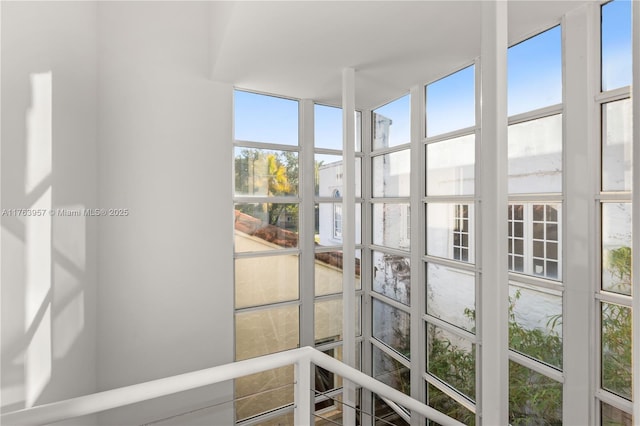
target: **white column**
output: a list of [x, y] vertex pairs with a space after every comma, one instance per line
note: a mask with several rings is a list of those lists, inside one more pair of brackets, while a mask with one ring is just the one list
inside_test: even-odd
[[593, 126], [585, 125], [593, 122], [595, 88], [597, 61], [593, 56], [596, 31], [592, 27], [593, 21], [589, 12], [593, 10], [592, 5], [586, 5], [567, 13], [563, 24], [565, 65], [563, 82], [565, 111], [564, 180], [565, 205], [564, 212], [564, 270], [563, 353], [565, 382], [563, 392], [563, 423], [570, 425], [590, 425], [592, 398], [590, 388], [590, 373], [593, 360], [590, 344], [592, 328], [585, 325], [591, 324], [593, 307], [592, 270], [590, 261], [595, 245], [593, 233], [588, 232], [594, 222], [593, 190], [598, 187], [593, 177], [597, 175], [591, 171], [598, 168], [598, 140], [594, 140]]
[[[421, 355], [426, 347], [424, 322], [421, 315], [425, 310], [425, 295], [424, 266], [422, 257], [425, 252], [424, 239], [424, 232], [415, 232], [424, 228], [424, 206], [423, 202], [424, 188], [423, 169], [424, 155], [423, 150], [424, 108], [425, 103], [423, 86], [413, 86], [410, 93], [411, 101], [411, 175], [410, 179], [411, 196], [410, 200], [411, 212], [410, 222], [411, 231], [411, 314], [411, 341], [413, 347], [411, 361], [411, 396], [420, 401], [424, 401], [425, 395], [425, 383], [422, 373], [425, 369], [425, 357]], [[411, 424], [415, 426], [424, 425], [425, 421], [422, 416], [412, 413]]]
[[482, 60], [481, 91], [482, 118], [481, 123], [482, 134], [481, 165], [481, 219], [482, 283], [480, 295], [479, 327], [481, 339], [481, 387], [480, 414], [483, 425], [508, 425], [508, 280], [507, 257], [507, 91], [506, 83], [507, 53], [507, 1], [484, 1], [482, 6], [481, 56]]
[[[633, 192], [632, 196], [633, 208], [633, 266], [640, 265], [640, 137], [640, 1], [632, 1], [632, 45], [633, 67], [632, 94], [633, 134]], [[633, 297], [632, 307], [633, 311], [632, 335], [633, 347], [632, 351], [633, 357], [633, 416], [635, 425], [640, 425], [640, 293], [640, 275], [634, 266], [633, 283], [632, 293]]]
[[[342, 73], [342, 98], [343, 132], [343, 212], [343, 363], [355, 368], [355, 317], [354, 313], [356, 305], [355, 290], [355, 156], [354, 140], [355, 136], [355, 72], [353, 68], [345, 68]], [[345, 380], [343, 386], [343, 399], [345, 404], [343, 414], [343, 425], [355, 425], [355, 410], [347, 407], [356, 405], [356, 393], [354, 384]]]
[[299, 276], [301, 309], [300, 314], [300, 346], [314, 346], [315, 342], [314, 329], [314, 307], [315, 285], [314, 281], [315, 253], [314, 233], [315, 221], [315, 202], [314, 149], [314, 104], [312, 100], [301, 100], [300, 105], [299, 137], [300, 143], [300, 156], [299, 160], [300, 168], [304, 173], [299, 176], [300, 186], [299, 190], [301, 199], [299, 220], [300, 240], [300, 272]]
[[311, 406], [312, 408], [311, 389], [311, 364], [310, 357], [307, 355], [301, 358], [294, 364], [295, 386], [295, 391], [294, 396], [295, 400], [294, 415], [294, 424], [297, 426], [306, 426], [316, 422], [312, 419]]

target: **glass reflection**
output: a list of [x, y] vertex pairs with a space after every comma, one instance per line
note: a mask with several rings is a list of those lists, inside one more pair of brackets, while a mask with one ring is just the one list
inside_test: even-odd
[[562, 368], [562, 296], [511, 285], [509, 291], [509, 330], [510, 348], [521, 353], [560, 369]]
[[372, 299], [373, 319], [373, 336], [395, 350], [406, 358], [410, 358], [410, 315], [407, 313], [377, 299]]
[[475, 67], [472, 65], [426, 86], [426, 113], [427, 137], [442, 134], [475, 125]]
[[632, 205], [628, 203], [603, 203], [602, 208], [602, 289], [621, 294], [630, 295], [632, 284]]
[[603, 128], [602, 141], [602, 191], [630, 191], [632, 187], [632, 108], [630, 99], [625, 99], [620, 101], [612, 102], [602, 105], [602, 124]]
[[452, 195], [474, 195], [475, 173], [475, 135], [470, 135], [435, 143], [427, 144], [427, 196]]
[[343, 320], [343, 302], [341, 297], [340, 299], [324, 300], [317, 300], [315, 303], [314, 316], [315, 332], [315, 343], [318, 344], [328, 341], [342, 341]]
[[235, 317], [236, 323], [236, 361], [241, 360], [295, 348], [299, 346], [299, 311], [298, 306], [286, 306], [246, 312], [237, 312]]
[[410, 260], [406, 257], [374, 251], [372, 253], [373, 276], [372, 289], [376, 292], [384, 295], [406, 305], [410, 305], [410, 285], [411, 277]]
[[374, 203], [372, 207], [373, 209], [372, 219], [373, 225], [373, 232], [372, 239], [374, 244], [387, 247], [408, 250], [410, 249], [411, 226], [410, 219], [410, 205], [407, 203]]
[[298, 255], [286, 255], [282, 256], [272, 256], [241, 258], [235, 259], [235, 300], [236, 308], [243, 308], [253, 306], [259, 306], [298, 299], [299, 295], [298, 267], [299, 261]]
[[235, 196], [296, 196], [298, 192], [298, 153], [291, 151], [277, 151], [253, 148], [236, 147], [234, 151]]
[[234, 246], [235, 252], [248, 252], [269, 251], [284, 248], [296, 248], [298, 244], [298, 214], [299, 204], [269, 203], [236, 203], [234, 207]]
[[[475, 414], [454, 400], [434, 386], [427, 382], [427, 391], [428, 405], [461, 422], [469, 426], [475, 426]], [[431, 420], [428, 424], [431, 426], [437, 426], [439, 425]]]
[[562, 425], [562, 384], [512, 361], [509, 361], [509, 424], [514, 425], [524, 425], [528, 426], [541, 425]]
[[465, 271], [433, 263], [429, 263], [427, 267], [427, 313], [468, 331], [475, 332], [475, 276], [473, 272]]
[[631, 400], [632, 372], [632, 347], [631, 343], [632, 315], [630, 308], [610, 303], [601, 303], [601, 312], [602, 332], [601, 337], [602, 387], [626, 399]]
[[375, 156], [372, 160], [372, 187], [373, 197], [408, 197], [410, 193], [410, 150], [403, 150], [387, 154]]
[[427, 371], [452, 387], [465, 395], [472, 400], [475, 400], [476, 391], [475, 370], [475, 345], [467, 340], [436, 326], [432, 324], [427, 324]]
[[408, 395], [410, 394], [410, 369], [389, 355], [384, 352], [374, 345], [372, 345], [373, 357], [373, 376], [378, 380]]
[[427, 206], [427, 255], [474, 263], [474, 210], [472, 204], [429, 203]]
[[410, 142], [410, 95], [407, 95], [376, 109], [373, 113], [373, 141], [372, 149], [375, 150], [396, 146]]
[[521, 123], [510, 125], [508, 129], [508, 190], [510, 194], [535, 193], [560, 193], [562, 189], [562, 114], [550, 116]]

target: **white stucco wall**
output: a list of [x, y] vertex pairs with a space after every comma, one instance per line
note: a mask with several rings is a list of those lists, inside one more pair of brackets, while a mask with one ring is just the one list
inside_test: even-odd
[[[76, 211], [97, 206], [97, 101], [96, 4], [89, 2], [1, 2], [2, 110], [1, 209], [27, 209], [46, 213], [42, 216], [15, 215], [10, 212], [2, 215], [2, 316], [1, 321], [2, 371], [1, 410], [6, 412], [94, 392], [96, 388], [96, 362], [97, 218], [50, 215], [49, 209]], [[96, 419], [82, 418], [70, 423], [86, 425], [93, 423]]]

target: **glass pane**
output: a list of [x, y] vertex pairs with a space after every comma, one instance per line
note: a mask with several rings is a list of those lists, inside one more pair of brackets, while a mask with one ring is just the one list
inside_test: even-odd
[[410, 426], [402, 417], [379, 397], [375, 394], [373, 395], [374, 401], [374, 411], [375, 417], [373, 420], [373, 426], [387, 426], [391, 425], [396, 426]]
[[264, 309], [247, 312], [239, 312], [235, 313], [236, 323], [236, 361], [295, 348], [299, 346], [299, 311], [298, 306], [286, 306], [275, 308]]
[[[343, 148], [342, 110], [341, 108], [315, 104], [314, 111], [315, 116], [314, 121], [314, 141], [315, 147], [320, 148], [342, 150]], [[356, 110], [355, 117], [355, 128], [356, 132], [355, 139], [355, 151], [361, 151], [361, 113]]]
[[[339, 199], [343, 198], [343, 169], [342, 156], [322, 154], [315, 154], [315, 196], [328, 197]], [[355, 160], [355, 175], [356, 185], [355, 198], [361, 198], [361, 169], [362, 159], [358, 156]]]
[[560, 369], [562, 368], [562, 296], [510, 285], [509, 292], [509, 336], [511, 349]]
[[601, 35], [602, 67], [602, 91], [610, 90], [629, 85], [631, 85], [632, 79], [632, 29], [631, 6], [632, 2], [627, 0], [616, 0], [602, 6]]
[[427, 267], [427, 313], [471, 332], [475, 332], [475, 273], [432, 263], [429, 263]]
[[[343, 243], [343, 225], [344, 221], [342, 200], [338, 200], [333, 203], [315, 203], [315, 233], [314, 238], [317, 246], [330, 247], [341, 246]], [[361, 244], [361, 203], [355, 203], [355, 240], [356, 244]]]
[[343, 254], [341, 251], [336, 251], [332, 252], [321, 252], [315, 254], [315, 296], [333, 294], [342, 292], [343, 274], [342, 270]]
[[631, 280], [632, 276], [632, 205], [628, 203], [603, 203], [602, 208], [602, 290], [623, 294], [630, 295], [632, 284]]
[[372, 345], [373, 363], [373, 374], [374, 378], [408, 395], [410, 394], [410, 369], [389, 355], [384, 352], [374, 345]]
[[602, 143], [602, 191], [630, 191], [632, 187], [632, 108], [630, 99], [602, 104], [602, 124], [603, 128]]
[[472, 204], [463, 204], [429, 203], [427, 206], [427, 255], [474, 263], [474, 210]]
[[562, 68], [561, 29], [559, 25], [508, 49], [508, 112], [509, 116], [560, 103], [562, 102]]
[[[475, 414], [473, 413], [431, 384], [427, 383], [427, 393], [428, 405], [445, 414], [467, 425], [471, 426], [475, 426]], [[427, 421], [429, 426], [439, 425], [433, 421]]]
[[235, 140], [241, 140], [293, 145], [298, 145], [298, 101], [236, 90], [234, 94]]
[[238, 421], [293, 403], [294, 397], [294, 374], [293, 365], [284, 367], [242, 377], [235, 380], [236, 415]]
[[[560, 226], [558, 219], [561, 215], [561, 204], [531, 204], [533, 220], [533, 227], [532, 244], [533, 248], [532, 259], [532, 274], [551, 279], [558, 280], [562, 279], [559, 264], [560, 260], [558, 256], [560, 250]], [[519, 243], [515, 239], [514, 242]]]
[[510, 360], [509, 365], [509, 424], [516, 425], [536, 426], [541, 425], [562, 425], [562, 384]]
[[601, 426], [633, 426], [633, 416], [629, 413], [625, 412], [603, 402], [602, 401], [600, 405], [601, 409], [601, 419], [602, 417]]
[[343, 209], [342, 200], [338, 200], [334, 203], [320, 203], [316, 204], [316, 230], [315, 241], [318, 246], [341, 246], [343, 241]]
[[315, 327], [315, 343], [318, 344], [325, 342], [329, 339], [333, 341], [342, 341], [343, 315], [343, 307], [342, 298], [338, 299], [315, 301], [315, 315], [314, 319]]
[[563, 159], [562, 152], [563, 148], [562, 139], [562, 114], [550, 116], [508, 126], [508, 192], [514, 194], [523, 193], [562, 193], [562, 163]]
[[343, 171], [342, 156], [337, 155], [315, 154], [315, 195], [323, 197], [329, 197], [341, 199], [343, 195]]
[[373, 278], [372, 287], [373, 291], [377, 292], [406, 305], [410, 305], [410, 282], [411, 278], [410, 259], [406, 257], [374, 251], [372, 252]]
[[410, 238], [411, 234], [410, 223], [410, 205], [406, 203], [375, 203], [372, 205], [373, 211], [372, 219], [373, 225], [373, 234], [372, 239], [374, 244], [387, 247], [408, 250], [410, 249]]
[[342, 108], [314, 104], [314, 141], [315, 147], [322, 148], [341, 150], [343, 149]]
[[427, 371], [452, 387], [472, 400], [475, 400], [476, 391], [475, 368], [475, 355], [476, 347], [471, 342], [432, 324], [427, 324]]
[[241, 147], [234, 148], [235, 196], [298, 196], [298, 153], [290, 151], [278, 151]]
[[[338, 388], [342, 386], [342, 377], [317, 365], [315, 368], [315, 383], [316, 397], [320, 396], [323, 393]], [[342, 347], [341, 346], [321, 351], [324, 353], [342, 362]], [[335, 404], [331, 399], [320, 403], [316, 403], [316, 410], [330, 406]]]
[[410, 315], [406, 312], [402, 311], [376, 299], [372, 299], [373, 315], [373, 336], [397, 351], [404, 356], [408, 358], [410, 354]]
[[632, 346], [631, 342], [632, 318], [631, 308], [609, 303], [602, 303], [602, 336], [602, 387], [624, 398], [631, 400], [632, 372]]
[[448, 195], [474, 195], [475, 139], [474, 134], [439, 142], [427, 144], [427, 196]]
[[286, 301], [297, 300], [299, 296], [298, 271], [299, 260], [298, 255], [275, 256], [240, 258], [235, 260], [235, 292], [236, 308], [242, 308], [252, 306], [257, 306]]
[[410, 194], [410, 149], [400, 151], [373, 157], [373, 169], [372, 174], [373, 178], [372, 187], [373, 197], [408, 197]]
[[427, 138], [437, 135], [473, 126], [475, 125], [475, 80], [474, 65], [466, 68], [426, 86], [426, 110]]
[[410, 142], [410, 94], [405, 96], [383, 106], [373, 111], [373, 150], [396, 146]]
[[269, 251], [284, 248], [296, 248], [298, 244], [298, 204], [270, 203], [235, 203], [235, 209], [234, 234], [235, 238], [234, 243], [235, 252], [248, 252]]

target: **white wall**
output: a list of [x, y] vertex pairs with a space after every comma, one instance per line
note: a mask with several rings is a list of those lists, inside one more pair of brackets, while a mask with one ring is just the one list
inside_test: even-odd
[[[37, 208], [48, 212], [42, 217], [2, 217], [2, 412], [231, 362], [233, 358], [233, 310], [231, 169], [232, 86], [209, 81], [212, 33], [211, 3], [149, 2], [2, 2], [2, 209]], [[137, 424], [232, 399], [232, 385], [228, 383], [102, 414], [96, 418], [102, 424]], [[161, 424], [231, 424], [233, 412], [229, 403]], [[64, 208], [71, 212], [100, 207], [129, 209], [128, 217], [66, 217], [48, 214], [49, 208]], [[93, 419], [78, 419], [79, 424], [93, 423]]]
[[[129, 208], [129, 217], [104, 218], [100, 221], [99, 248], [100, 285], [98, 303], [98, 385], [102, 390], [208, 367], [233, 361], [233, 278], [232, 272], [233, 212], [231, 201], [232, 117], [232, 86], [210, 82], [209, 75], [211, 5], [206, 2], [101, 2], [98, 7], [99, 59], [99, 190], [101, 206], [107, 208]], [[216, 389], [173, 398], [171, 402], [157, 401], [101, 416], [101, 424], [137, 424], [174, 414], [178, 405], [186, 410], [232, 399], [232, 387], [227, 384]], [[231, 404], [225, 404], [221, 409], [211, 409], [194, 416], [191, 423], [232, 424]], [[187, 420], [179, 417], [174, 423], [184, 424]]]
[[[48, 214], [49, 208], [75, 211], [96, 206], [97, 201], [96, 66], [96, 4], [90, 2], [66, 3], [2, 2], [2, 87], [2, 116], [1, 199], [2, 209], [46, 209], [45, 216], [35, 217], [2, 215], [2, 316], [1, 320], [2, 372], [2, 412], [94, 392], [96, 388], [96, 353], [97, 221], [82, 217], [66, 217]], [[92, 419], [82, 419], [79, 423], [88, 424]]]

